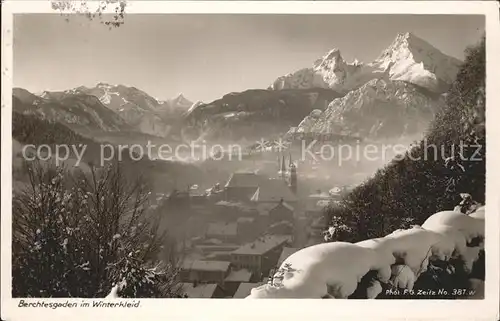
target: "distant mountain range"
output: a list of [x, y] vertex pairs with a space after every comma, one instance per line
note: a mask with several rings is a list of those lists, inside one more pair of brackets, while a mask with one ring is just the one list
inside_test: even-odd
[[174, 98], [165, 101], [161, 101], [134, 87], [129, 87], [122, 85], [112, 85], [100, 83], [95, 87], [91, 88], [83, 87], [79, 87], [69, 91], [69, 93], [83, 93], [95, 96], [106, 106], [118, 114], [130, 125], [140, 132], [158, 136], [163, 136], [169, 133], [171, 127], [181, 115], [187, 111], [193, 104], [181, 94]]
[[15, 99], [14, 111], [36, 115], [43, 119], [63, 123], [71, 128], [84, 133], [94, 131], [132, 131], [162, 137], [168, 135], [172, 127], [194, 104], [181, 94], [171, 99], [162, 102], [135, 87], [129, 87], [122, 85], [112, 85], [101, 83], [91, 88], [82, 86], [64, 91], [54, 92], [45, 91], [38, 96], [22, 88], [13, 88], [13, 95]]
[[320, 134], [331, 133], [362, 136], [371, 139], [407, 136], [421, 133], [443, 104], [445, 93], [457, 74], [461, 62], [457, 59], [446, 55], [425, 41], [410, 33], [402, 33], [371, 63], [346, 62], [338, 49], [333, 49], [314, 62], [313, 66], [279, 77], [266, 89], [251, 89], [241, 92], [228, 94], [210, 103], [192, 102], [181, 94], [169, 100], [161, 101], [134, 87], [101, 83], [91, 88], [83, 86], [59, 92], [45, 92], [40, 95], [35, 95], [21, 88], [14, 89], [14, 111], [26, 114], [31, 114], [50, 121], [60, 122], [79, 132], [125, 132], [167, 137], [188, 133], [192, 139], [222, 140], [255, 139], [284, 135], [289, 132]]
[[97, 97], [91, 95], [79, 93], [72, 94], [60, 93], [45, 93], [41, 96], [37, 96], [23, 89], [17, 88], [13, 88], [13, 111], [27, 115], [33, 115], [45, 120], [64, 124], [78, 131], [84, 132], [93, 130], [114, 131], [132, 130], [132, 127], [127, 124], [124, 119], [101, 103]]

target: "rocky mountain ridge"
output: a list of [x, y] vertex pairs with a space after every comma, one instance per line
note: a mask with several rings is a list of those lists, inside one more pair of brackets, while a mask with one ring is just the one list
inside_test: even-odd
[[[22, 102], [22, 106], [17, 102], [15, 110], [24, 113], [35, 114], [44, 119], [60, 122], [78, 130], [123, 131], [134, 131], [145, 134], [163, 137], [168, 135], [173, 125], [194, 105], [181, 94], [169, 100], [161, 101], [136, 88], [122, 85], [112, 85], [104, 83], [99, 83], [94, 87], [81, 86], [63, 91], [45, 91], [38, 96], [22, 88], [14, 88], [13, 95]], [[84, 115], [80, 113], [87, 113], [93, 109], [92, 115]]]
[[321, 58], [315, 61], [312, 67], [301, 69], [295, 72], [279, 77], [268, 87], [273, 90], [290, 89], [301, 89], [318, 87], [323, 88], [329, 88], [344, 93], [358, 88], [372, 79], [387, 78], [391, 80], [400, 80], [412, 83], [428, 89], [434, 92], [441, 93], [445, 91], [454, 79], [461, 63], [458, 59], [446, 55], [424, 40], [411, 33], [399, 33], [389, 47], [382, 52], [378, 58], [367, 64], [356, 61], [349, 63], [344, 60], [339, 49], [335, 48], [331, 50]]
[[[333, 49], [314, 62], [312, 66], [278, 78], [268, 89], [253, 89], [227, 94], [209, 103], [190, 101], [181, 94], [169, 100], [161, 101], [134, 87], [101, 83], [91, 88], [83, 86], [59, 92], [44, 92], [40, 97], [18, 89], [14, 95], [31, 108], [23, 107], [24, 112], [43, 114], [43, 117], [69, 124], [107, 131], [127, 130], [160, 137], [188, 137], [192, 139], [222, 140], [257, 139], [283, 135], [288, 132], [299, 133], [353, 135], [371, 138], [396, 137], [421, 133], [442, 104], [442, 96], [456, 76], [461, 61], [446, 55], [425, 41], [410, 33], [400, 33], [390, 45], [374, 61], [365, 64], [358, 61], [347, 63], [337, 48]], [[91, 114], [83, 116], [74, 107], [88, 100], [92, 106], [82, 106], [82, 112]]]
[[279, 78], [270, 88], [278, 91], [282, 88], [307, 88], [311, 87], [334, 88], [338, 91], [344, 93], [344, 97], [333, 99], [325, 110], [314, 110], [295, 127], [290, 128], [289, 135], [326, 135], [331, 134], [355, 136], [373, 139], [409, 137], [423, 133], [434, 116], [443, 106], [444, 94], [457, 75], [460, 64], [459, 60], [445, 55], [425, 41], [410, 33], [400, 33], [393, 42], [379, 57], [369, 64], [364, 64], [357, 61], [350, 63], [345, 62], [338, 49], [334, 49], [315, 62], [313, 68], [307, 68]]
[[423, 133], [434, 116], [442, 107], [444, 103], [444, 97], [430, 93], [425, 89], [404, 81], [393, 81], [381, 79], [372, 79], [361, 87], [348, 93], [343, 97], [334, 99], [325, 111], [315, 110], [302, 120], [298, 126], [291, 129], [288, 134], [313, 133], [319, 135], [335, 134], [340, 135], [362, 137], [374, 139], [409, 137]]

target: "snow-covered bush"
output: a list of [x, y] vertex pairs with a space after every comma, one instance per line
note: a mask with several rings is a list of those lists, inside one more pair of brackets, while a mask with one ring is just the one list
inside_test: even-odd
[[[162, 246], [168, 241], [164, 235], [157, 234], [157, 222], [145, 211], [148, 197], [144, 184], [139, 181], [131, 183], [125, 179], [119, 166], [115, 164], [99, 169], [92, 168], [91, 173], [72, 174], [60, 167], [45, 166], [35, 162], [26, 165], [30, 180], [23, 192], [16, 192], [13, 198], [13, 296], [32, 297], [103, 297], [109, 293], [113, 285], [125, 279], [128, 286], [122, 289], [127, 296], [160, 296], [162, 291], [157, 288], [169, 283], [176, 271], [170, 265], [163, 269], [164, 279], [157, 274], [151, 275], [148, 266], [156, 261]], [[147, 282], [155, 278], [155, 284]]]
[[[421, 276], [428, 277], [430, 270], [435, 276], [438, 271], [444, 275], [453, 275], [462, 270], [464, 277], [471, 274], [475, 263], [479, 260], [483, 250], [484, 228], [484, 214], [483, 218], [452, 211], [443, 211], [430, 216], [423, 225], [404, 230], [397, 230], [381, 238], [367, 240], [353, 244], [345, 242], [333, 242], [315, 245], [299, 250], [286, 259], [270, 283], [254, 288], [248, 298], [347, 298], [353, 295], [374, 299], [386, 289], [405, 289], [411, 292], [417, 285]], [[482, 240], [474, 243], [475, 238]], [[485, 211], [482, 207], [477, 211]]]
[[392, 270], [392, 276], [390, 280], [390, 284], [394, 287], [398, 288], [402, 288], [412, 290], [416, 280], [416, 276], [413, 270], [409, 266], [405, 265], [393, 265]]
[[132, 298], [151, 298], [176, 297], [180, 292], [180, 285], [176, 278], [176, 268], [169, 264], [158, 264], [153, 267], [149, 264], [145, 264], [139, 259], [132, 256], [124, 256], [116, 265], [121, 267], [114, 270], [115, 275], [111, 279], [123, 279], [115, 285], [115, 297]]
[[330, 225], [328, 228], [328, 230], [324, 232], [324, 238], [327, 242], [335, 240], [341, 240], [346, 239], [348, 235], [352, 233], [352, 229], [344, 223], [342, 219], [340, 217], [336, 217], [334, 216], [331, 220]]
[[252, 291], [252, 297], [302, 298], [319, 298], [332, 296], [336, 298], [346, 298], [353, 293], [362, 277], [371, 270], [381, 271], [381, 275], [391, 275], [383, 270], [389, 268], [388, 262], [381, 262], [375, 251], [345, 242], [334, 242], [320, 244], [308, 247], [293, 254], [284, 261], [280, 270], [275, 276], [280, 278], [280, 282], [275, 282], [271, 285], [264, 285]]

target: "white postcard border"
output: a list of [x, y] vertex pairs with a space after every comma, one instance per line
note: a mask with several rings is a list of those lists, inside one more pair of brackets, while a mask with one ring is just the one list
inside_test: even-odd
[[[61, 308], [53, 310], [41, 308], [18, 308], [19, 299], [11, 299], [11, 200], [12, 174], [11, 99], [13, 67], [13, 13], [57, 13], [52, 9], [49, 1], [4, 1], [2, 5], [2, 46], [1, 165], [2, 182], [1, 195], [1, 318], [7, 320], [25, 320], [33, 318], [40, 320], [105, 320], [118, 319], [122, 320], [147, 319], [190, 320], [301, 320], [399, 320], [403, 319], [412, 320], [497, 320], [499, 299], [499, 211], [500, 177], [497, 164], [500, 164], [500, 126], [496, 123], [500, 116], [499, 106], [500, 100], [500, 36], [498, 3], [493, 1], [290, 1], [127, 1], [126, 14], [153, 13], [197, 13], [314, 14], [484, 14], [486, 18], [487, 79], [486, 120], [488, 147], [486, 196], [488, 217], [486, 227], [486, 276], [484, 300], [313, 300], [306, 299], [256, 300], [202, 299], [141, 299], [141, 308]], [[79, 302], [92, 299], [45, 299], [52, 302]]]

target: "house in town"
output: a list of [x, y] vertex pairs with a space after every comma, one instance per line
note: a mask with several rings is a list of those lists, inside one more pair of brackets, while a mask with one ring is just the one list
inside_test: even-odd
[[263, 282], [259, 282], [257, 283], [241, 283], [233, 296], [233, 298], [238, 299], [242, 299], [247, 297], [250, 293], [252, 289], [264, 284]]
[[289, 204], [282, 199], [275, 206], [270, 209], [268, 215], [270, 225], [271, 224], [282, 221], [286, 221], [293, 222], [294, 220], [294, 207]]
[[250, 200], [255, 203], [272, 203], [277, 204], [281, 202], [285, 202], [294, 207], [298, 201], [297, 197], [292, 191], [284, 180], [278, 179], [269, 179], [264, 182], [258, 186]]
[[324, 210], [327, 206], [333, 206], [339, 202], [345, 192], [346, 188], [344, 187], [334, 187], [327, 192], [323, 192], [320, 190], [313, 194], [308, 195], [306, 199], [306, 216], [311, 217], [316, 217], [322, 214]]
[[295, 226], [295, 212], [293, 207], [287, 203], [281, 200], [276, 203], [258, 203], [255, 207], [258, 213], [255, 224], [258, 228], [259, 231], [265, 231], [266, 234], [285, 235], [290, 235], [294, 234]]
[[247, 283], [251, 281], [252, 277], [252, 272], [247, 269], [241, 269], [237, 270], [233, 269], [225, 279], [224, 282], [224, 289], [227, 296], [231, 296], [232, 297], [238, 288], [241, 283]]
[[324, 234], [327, 224], [325, 215], [321, 215], [313, 219], [309, 226], [307, 231], [308, 237], [308, 246], [321, 243], [324, 242]]
[[170, 193], [169, 194], [167, 198], [167, 203], [171, 208], [180, 209], [187, 209], [191, 207], [191, 199], [190, 194], [188, 190], [179, 190], [175, 189]]
[[288, 235], [266, 235], [260, 237], [254, 241], [246, 244], [240, 247], [231, 253], [231, 262], [233, 266], [237, 268], [250, 270], [253, 274], [255, 279], [261, 280], [263, 276], [268, 274], [271, 269], [276, 265], [283, 248], [291, 242], [292, 237]]
[[259, 186], [266, 178], [256, 173], [252, 172], [234, 172], [231, 176], [225, 186], [224, 190], [225, 196], [225, 200], [228, 201], [245, 202], [249, 200], [255, 192]]
[[181, 288], [182, 292], [187, 295], [188, 298], [224, 298], [225, 294], [223, 290], [219, 285], [214, 283], [210, 284], [207, 284], [195, 282], [193, 283], [182, 283]]
[[226, 243], [236, 242], [238, 234], [238, 226], [237, 222], [213, 222], [208, 224], [206, 234], [206, 238], [214, 238]]
[[297, 169], [295, 163], [293, 163], [291, 157], [287, 168], [284, 156], [280, 159], [278, 156], [278, 177], [272, 179], [254, 172], [237, 172], [233, 173], [225, 186], [225, 201], [237, 201], [248, 202], [249, 200], [255, 203], [277, 203], [282, 200], [293, 206], [298, 202], [297, 189], [298, 185], [297, 176]]
[[221, 286], [223, 285], [225, 279], [229, 273], [230, 269], [230, 262], [222, 261], [207, 261], [196, 260], [192, 261], [186, 261], [182, 264], [180, 272], [180, 278], [181, 282], [194, 283], [215, 283]]
[[254, 207], [253, 207], [248, 204], [244, 204], [243, 202], [229, 201], [222, 200], [215, 203], [213, 210], [210, 216], [211, 220], [216, 221], [233, 221], [240, 217], [252, 217], [256, 215], [256, 211]]
[[[196, 250], [200, 252], [204, 256], [207, 258], [209, 257], [222, 257], [225, 252], [229, 257], [232, 252], [240, 247], [240, 245], [236, 244], [217, 243], [221, 241], [214, 239], [210, 239], [206, 240], [201, 244], [196, 245]], [[228, 260], [216, 259], [215, 261], [230, 261]]]
[[261, 230], [258, 223], [259, 223], [258, 217], [240, 217], [236, 220], [238, 232], [238, 240], [241, 242], [248, 242], [255, 239], [259, 235]]

